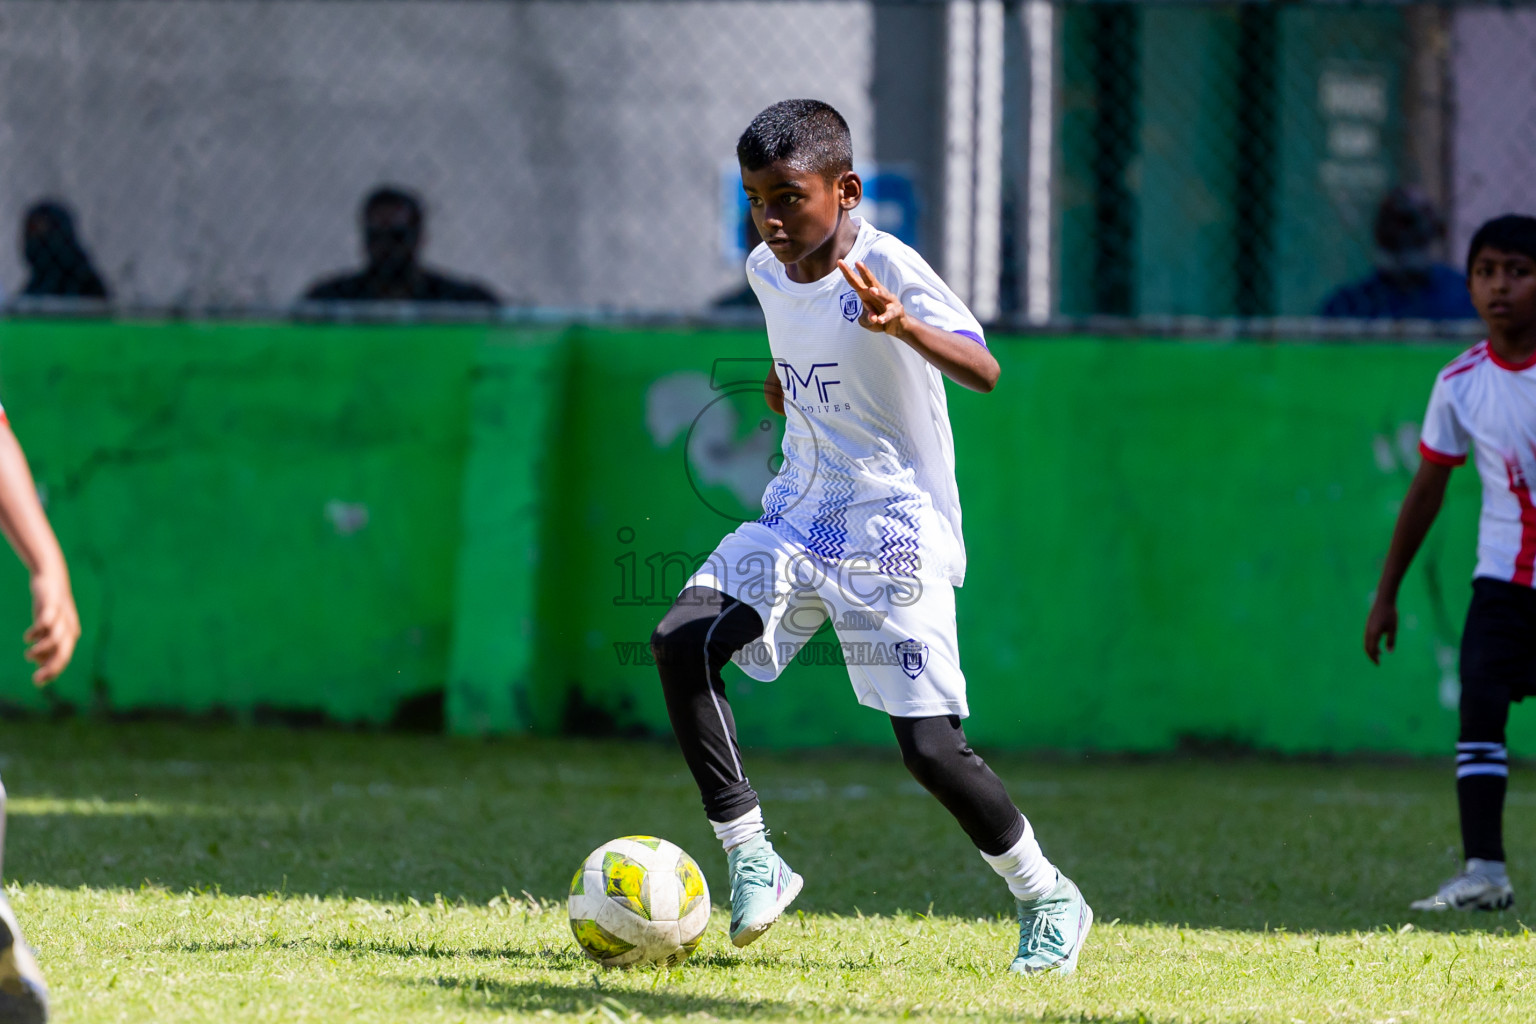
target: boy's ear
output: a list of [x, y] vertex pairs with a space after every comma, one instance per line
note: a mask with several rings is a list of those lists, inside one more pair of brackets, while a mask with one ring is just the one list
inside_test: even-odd
[[850, 170], [840, 173], [837, 183], [839, 190], [839, 205], [842, 210], [851, 210], [857, 206], [862, 199], [862, 180], [854, 171]]

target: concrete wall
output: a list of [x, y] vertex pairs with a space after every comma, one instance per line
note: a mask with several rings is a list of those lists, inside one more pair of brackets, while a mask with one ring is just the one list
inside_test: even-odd
[[1453, 115], [1453, 204], [1450, 259], [1460, 265], [1473, 232], [1486, 219], [1508, 212], [1536, 214], [1536, 181], [1530, 172], [1536, 157], [1536, 11], [1530, 8], [1478, 7], [1455, 11], [1451, 60]]
[[719, 170], [749, 118], [768, 103], [797, 94], [822, 97], [842, 109], [859, 141], [871, 139], [872, 15], [864, 3], [429, 2], [198, 0], [60, 0], [0, 4], [0, 287], [14, 293], [24, 281], [13, 233], [24, 205], [43, 194], [61, 195], [77, 207], [84, 239], [119, 296], [140, 303], [285, 304], [318, 275], [351, 266], [360, 256], [355, 212], [365, 190], [386, 179], [418, 189], [429, 202], [427, 261], [482, 279], [508, 299], [552, 306], [611, 306], [652, 310], [698, 308], [742, 278], [719, 254]]

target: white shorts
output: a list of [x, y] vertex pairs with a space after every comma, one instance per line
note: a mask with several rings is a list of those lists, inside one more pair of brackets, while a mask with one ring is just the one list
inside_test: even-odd
[[756, 609], [765, 626], [763, 637], [740, 650], [732, 659], [753, 679], [772, 682], [830, 616], [858, 701], [896, 717], [967, 716], [966, 688], [958, 657], [954, 588], [948, 581], [889, 577], [874, 571], [873, 560], [826, 561], [762, 524], [745, 523], [723, 539], [705, 563], [683, 586], [716, 589]]

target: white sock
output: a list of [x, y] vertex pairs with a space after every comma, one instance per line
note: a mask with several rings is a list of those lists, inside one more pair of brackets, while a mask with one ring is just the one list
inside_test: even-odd
[[1024, 834], [1009, 850], [999, 855], [981, 854], [983, 858], [1006, 882], [1010, 891], [1016, 899], [1030, 902], [1046, 895], [1056, 886], [1058, 871], [1043, 854], [1029, 821], [1024, 818]]
[[709, 821], [715, 834], [727, 852], [743, 844], [755, 837], [766, 833], [761, 807], [756, 806], [741, 816], [726, 822]]
[[1466, 873], [1500, 885], [1509, 885], [1505, 862], [1469, 858], [1466, 863]]

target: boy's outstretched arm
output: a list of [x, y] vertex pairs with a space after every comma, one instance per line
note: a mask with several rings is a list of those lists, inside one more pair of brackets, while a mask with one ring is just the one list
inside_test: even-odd
[[30, 573], [34, 621], [23, 637], [29, 647], [25, 656], [38, 666], [32, 677], [35, 684], [42, 687], [59, 675], [69, 663], [81, 631], [64, 556], [41, 506], [26, 458], [7, 421], [0, 417], [0, 529]]
[[1416, 473], [1401, 507], [1365, 631], [1365, 651], [1373, 663], [1380, 664], [1380, 644], [1384, 638], [1388, 652], [1394, 650], [1398, 621], [1396, 599], [1401, 582], [1441, 508], [1452, 467], [1423, 459]]
[[992, 392], [1000, 375], [1000, 366], [987, 348], [972, 338], [942, 330], [907, 314], [898, 298], [883, 287], [862, 261], [856, 263], [857, 273], [844, 260], [838, 260], [838, 266], [861, 300], [863, 308], [859, 323], [868, 329], [890, 335], [908, 344], [946, 376], [968, 389], [984, 393]]

